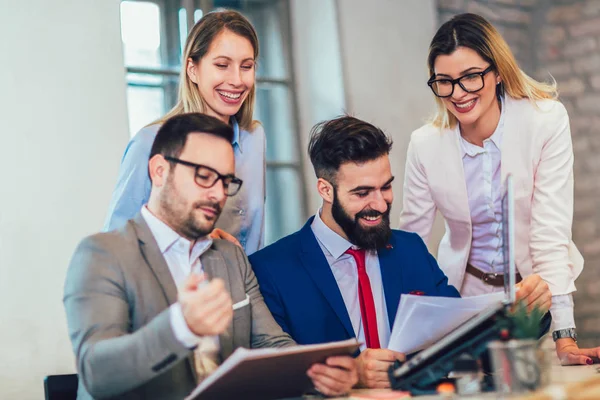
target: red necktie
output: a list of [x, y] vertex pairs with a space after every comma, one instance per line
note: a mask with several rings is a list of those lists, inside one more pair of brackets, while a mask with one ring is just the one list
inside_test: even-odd
[[363, 324], [363, 328], [366, 340], [367, 348], [379, 349], [380, 345], [378, 333], [376, 311], [369, 278], [366, 271], [365, 264], [365, 249], [356, 250], [351, 248], [346, 251], [346, 253], [352, 255], [356, 261], [358, 272], [358, 291], [361, 313]]

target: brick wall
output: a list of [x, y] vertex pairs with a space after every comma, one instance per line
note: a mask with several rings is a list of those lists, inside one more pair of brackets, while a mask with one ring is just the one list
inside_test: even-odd
[[471, 12], [482, 15], [496, 26], [508, 42], [523, 70], [537, 79], [549, 80], [549, 72], [557, 81], [561, 99], [569, 112], [575, 157], [575, 202], [573, 236], [585, 259], [585, 268], [576, 283], [578, 290], [574, 296], [576, 304], [575, 315], [582, 346], [600, 345], [600, 270], [596, 267], [600, 260], [600, 209], [597, 205], [600, 198], [600, 158], [597, 154], [600, 150], [600, 1], [590, 0], [438, 0], [438, 8], [441, 24], [456, 13]]
[[490, 21], [498, 29], [510, 46], [522, 69], [529, 73], [535, 69], [535, 55], [532, 50], [533, 44], [532, 39], [533, 31], [532, 24], [534, 17], [533, 9], [538, 0], [442, 0], [438, 0], [438, 8], [440, 25], [456, 14], [467, 12], [478, 14]]

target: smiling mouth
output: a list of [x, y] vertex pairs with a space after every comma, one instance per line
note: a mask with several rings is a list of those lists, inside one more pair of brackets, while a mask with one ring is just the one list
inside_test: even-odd
[[382, 219], [382, 215], [377, 215], [379, 216], [365, 216], [359, 217], [368, 225], [374, 225], [380, 223]]
[[452, 102], [457, 112], [462, 113], [466, 113], [471, 111], [475, 106], [477, 104], [478, 98], [475, 98], [468, 101], [460, 102], [461, 103], [453, 102]]
[[381, 218], [381, 215], [377, 216], [371, 217], [364, 216], [366, 217], [361, 217], [363, 218], [370, 221], [375, 221]]
[[239, 100], [244, 92], [232, 92], [220, 90], [217, 90], [218, 94], [228, 100], [233, 100], [231, 101]]
[[477, 99], [473, 99], [471, 100], [466, 102], [460, 103], [454, 103], [456, 107], [462, 109], [466, 109], [473, 105], [476, 100]]

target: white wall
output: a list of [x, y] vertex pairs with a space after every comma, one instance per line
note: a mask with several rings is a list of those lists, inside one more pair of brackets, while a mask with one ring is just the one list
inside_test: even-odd
[[82, 237], [100, 229], [115, 180], [120, 157], [128, 138], [124, 73], [120, 35], [119, 0], [32, 0], [22, 1], [0, 0], [0, 74], [2, 81], [0, 92], [0, 131], [2, 180], [0, 201], [0, 399], [43, 399], [42, 377], [49, 374], [75, 372], [74, 359], [67, 333], [62, 297], [65, 272], [75, 246]]
[[406, 152], [411, 132], [422, 125], [433, 109], [433, 98], [427, 85], [426, 60], [429, 43], [434, 33], [437, 15], [433, 0], [408, 1], [386, 0], [368, 1], [356, 0], [337, 0], [347, 103], [348, 111], [357, 117], [368, 121], [381, 128], [393, 138], [394, 144], [391, 156], [393, 170], [396, 180], [393, 186], [395, 197], [392, 222], [395, 227], [401, 206], [402, 187]]
[[291, 0], [290, 4], [292, 39], [293, 65], [296, 84], [296, 91], [302, 148], [298, 150], [302, 153], [308, 194], [308, 214], [313, 215], [321, 204], [321, 200], [316, 190], [316, 180], [313, 169], [307, 154], [309, 133], [313, 125], [321, 121], [333, 118], [344, 113], [345, 109], [345, 98], [339, 32], [337, 22], [337, 12], [335, 0]]
[[[434, 0], [405, 1], [395, 0], [292, 0], [294, 64], [296, 75], [301, 131], [304, 142], [302, 152], [305, 157], [305, 168], [311, 202], [309, 212], [313, 213], [321, 202], [314, 187], [314, 174], [310, 162], [306, 157], [306, 144], [311, 125], [321, 120], [334, 117], [344, 111], [374, 124], [393, 137], [394, 144], [391, 156], [393, 170], [396, 180], [393, 186], [395, 197], [392, 214], [392, 226], [396, 228], [401, 207], [402, 190], [406, 151], [411, 132], [423, 124], [434, 108], [433, 97], [425, 82], [428, 78], [426, 68], [426, 60], [429, 43], [437, 27], [437, 13]], [[435, 251], [443, 230], [442, 223], [437, 221], [429, 248]]]

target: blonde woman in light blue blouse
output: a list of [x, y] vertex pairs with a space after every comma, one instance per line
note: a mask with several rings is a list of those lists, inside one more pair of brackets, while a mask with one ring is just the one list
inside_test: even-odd
[[177, 105], [164, 117], [139, 131], [128, 144], [122, 159], [117, 184], [113, 193], [104, 229], [111, 230], [118, 228], [137, 214], [148, 199], [151, 185], [147, 170], [147, 164], [153, 142], [159, 128], [166, 119], [175, 115], [190, 112], [201, 112], [215, 117], [231, 125], [234, 130], [233, 144], [236, 166], [236, 175], [245, 182], [237, 196], [229, 197], [212, 237], [226, 239], [239, 243], [248, 255], [253, 253], [262, 247], [264, 242], [265, 174], [265, 135], [261, 125], [253, 119], [255, 95], [255, 67], [259, 51], [259, 44], [255, 30], [248, 20], [236, 11], [228, 10], [208, 13], [191, 30], [185, 46], [180, 78], [179, 99]]

